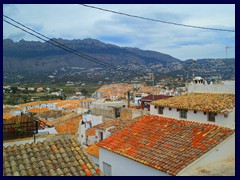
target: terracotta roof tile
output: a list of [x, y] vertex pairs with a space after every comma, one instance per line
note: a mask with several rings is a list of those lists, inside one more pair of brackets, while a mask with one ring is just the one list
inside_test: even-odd
[[108, 129], [109, 132], [114, 133], [133, 123], [139, 120], [140, 117], [136, 117], [138, 118], [130, 119], [116, 119], [108, 120], [104, 122], [97, 125], [93, 126], [94, 127], [97, 129], [104, 130], [104, 131]]
[[87, 129], [85, 133], [86, 135], [91, 136], [95, 136], [96, 134], [96, 128], [94, 127], [90, 127], [92, 128]]
[[[3, 160], [3, 175], [6, 176], [57, 176], [90, 176], [103, 175], [99, 170], [97, 166], [92, 162], [88, 155], [78, 143], [76, 138], [70, 138], [58, 137], [60, 138], [51, 141], [47, 140], [35, 144], [31, 142], [30, 147], [34, 145], [34, 148], [30, 148], [31, 151], [27, 153], [27, 145], [29, 148], [29, 144], [22, 145], [18, 146], [12, 146], [4, 147], [3, 150], [4, 157]], [[80, 160], [76, 161], [71, 157], [78, 156]], [[59, 147], [67, 153], [61, 153], [57, 147]], [[44, 152], [44, 156], [43, 157], [42, 152]], [[34, 154], [34, 149], [36, 151]]]
[[141, 98], [141, 101], [150, 102], [154, 100], [166, 99], [174, 96], [162, 95], [153, 95], [151, 94], [145, 97]]
[[152, 104], [159, 106], [174, 108], [185, 109], [186, 109], [209, 112], [222, 113], [226, 113], [230, 108], [230, 110], [234, 108], [235, 106], [235, 95], [231, 94], [223, 94], [203, 93], [188, 93], [190, 94], [179, 95], [181, 96], [176, 96], [171, 98], [158, 100], [151, 103]]
[[41, 118], [52, 118], [56, 119], [57, 118], [65, 115], [70, 113], [71, 112], [66, 112], [59, 110], [50, 110], [52, 111], [47, 111], [43, 112], [40, 114]]
[[143, 116], [141, 119], [110, 136], [97, 144], [100, 147], [146, 165], [172, 175], [175, 175], [188, 165], [231, 135], [235, 131], [228, 128], [221, 127], [216, 125], [200, 123], [183, 120], [179, 120], [158, 116]]
[[78, 117], [70, 119], [70, 120], [60, 123], [55, 126], [56, 129], [59, 134], [76, 134], [78, 130], [79, 124], [79, 122], [82, 118], [82, 116], [78, 116]]
[[57, 118], [53, 120], [39, 120], [48, 126], [54, 126], [58, 124], [63, 123], [72, 119], [76, 119], [74, 118], [81, 119], [82, 117], [83, 116], [77, 113], [69, 113], [65, 115]]
[[3, 113], [3, 119], [9, 119], [15, 116], [11, 114], [9, 114]]
[[95, 144], [94, 144], [90, 146], [85, 149], [85, 151], [91, 155], [95, 156], [95, 157], [99, 158], [99, 147]]
[[42, 104], [55, 103], [62, 101], [60, 100], [50, 100], [48, 101], [36, 101], [23, 104], [20, 105], [20, 107], [32, 106], [35, 105]]
[[19, 106], [15, 105], [17, 106], [13, 106], [8, 105], [4, 106], [3, 112], [5, 113], [9, 113], [11, 111], [21, 111], [23, 108]]
[[33, 113], [40, 113], [48, 111], [50, 111], [50, 109], [46, 108], [33, 108], [29, 110], [26, 112]]

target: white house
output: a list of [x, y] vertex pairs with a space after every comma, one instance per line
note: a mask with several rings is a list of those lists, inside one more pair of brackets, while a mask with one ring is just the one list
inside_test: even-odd
[[48, 108], [53, 110], [57, 110], [58, 109], [56, 105], [56, 104], [60, 102], [62, 100], [51, 100], [47, 101], [37, 101], [28, 103], [22, 104], [19, 106], [23, 108], [23, 113], [26, 113], [26, 111], [34, 108]]
[[60, 96], [61, 96], [61, 92], [51, 92], [51, 95]]
[[[80, 141], [82, 145], [89, 145], [95, 143], [96, 139], [96, 136], [91, 133], [91, 136], [89, 133], [87, 137], [86, 135], [86, 131], [90, 128], [101, 123], [102, 123], [102, 116], [97, 116], [90, 114], [83, 114], [82, 119], [79, 123], [79, 128], [78, 132]], [[98, 143], [98, 138], [97, 141]], [[95, 131], [96, 133], [96, 130]]]
[[188, 93], [193, 93], [191, 92], [200, 93], [228, 93], [235, 94], [235, 81], [222, 81], [221, 83], [215, 84], [209, 83], [208, 85], [207, 81], [200, 77], [195, 77], [192, 82], [188, 85]]
[[[210, 163], [223, 163], [227, 158], [231, 157], [235, 159], [235, 131], [229, 128], [214, 125], [184, 120], [178, 120], [161, 116], [147, 115], [130, 125], [107, 138], [97, 144], [99, 148], [99, 166], [105, 175], [114, 176], [176, 176], [187, 175], [191, 169], [195, 169], [202, 166], [206, 166]], [[234, 172], [235, 166], [231, 167]], [[224, 173], [220, 175], [225, 175]]]
[[94, 127], [90, 127], [92, 128], [89, 128], [85, 131], [86, 139], [85, 143], [87, 146], [92, 145], [98, 142], [98, 136], [96, 134], [96, 128]]
[[140, 104], [140, 101], [142, 97], [142, 93], [137, 93], [134, 98], [134, 103], [136, 104]]
[[231, 94], [224, 94], [202, 93], [191, 93], [177, 96], [167, 99], [163, 99], [151, 102], [150, 114], [155, 115], [159, 115], [179, 119], [184, 119], [189, 120], [206, 123], [215, 124], [235, 129], [235, 95]]
[[93, 162], [98, 166], [99, 164], [99, 147], [95, 144], [94, 144], [90, 146], [85, 149], [85, 150], [90, 156]]
[[133, 119], [116, 119], [108, 120], [93, 127], [96, 128], [96, 136], [98, 137], [98, 141], [97, 142], [101, 141], [105, 139], [118, 131], [127, 126], [133, 123], [139, 119], [139, 117], [137, 117]]

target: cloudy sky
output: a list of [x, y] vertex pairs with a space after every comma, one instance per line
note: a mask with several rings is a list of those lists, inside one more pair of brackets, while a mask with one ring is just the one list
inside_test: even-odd
[[[171, 55], [181, 60], [207, 58], [226, 58], [226, 46], [231, 46], [228, 50], [228, 57], [235, 57], [235, 32], [226, 32], [189, 28], [145, 20], [133, 18], [86, 7], [80, 5], [68, 4], [57, 5], [57, 4], [38, 5], [22, 4], [13, 4], [9, 5], [5, 4], [3, 7], [4, 14], [25, 25], [51, 38], [74, 39], [81, 39], [90, 38], [97, 39], [106, 43], [114, 44], [123, 47], [135, 47], [146, 50], [152, 50]], [[94, 6], [148, 18], [196, 26], [200, 26], [213, 28], [235, 30], [235, 5], [228, 4], [191, 4], [193, 5], [179, 4], [174, 5], [172, 4], [126, 4], [91, 4]], [[4, 22], [3, 25], [3, 38], [9, 38], [17, 42], [22, 39], [27, 40], [38, 41], [40, 40]]]

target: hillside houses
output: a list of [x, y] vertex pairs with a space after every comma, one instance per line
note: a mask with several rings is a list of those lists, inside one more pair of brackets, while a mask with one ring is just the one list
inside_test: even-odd
[[99, 99], [103, 98], [113, 100], [121, 99], [123, 98], [125, 99], [127, 91], [131, 90], [133, 89], [133, 85], [123, 83], [125, 84], [111, 84], [102, 86], [102, 87], [95, 92], [92, 96], [94, 98]]
[[80, 109], [89, 109], [92, 102], [92, 99], [84, 99], [82, 100], [56, 100], [42, 101], [38, 101], [22, 104], [19, 106], [23, 108], [22, 109], [23, 113], [25, 113], [29, 110], [35, 108], [47, 108], [53, 110], [59, 110], [72, 111], [76, 111]]

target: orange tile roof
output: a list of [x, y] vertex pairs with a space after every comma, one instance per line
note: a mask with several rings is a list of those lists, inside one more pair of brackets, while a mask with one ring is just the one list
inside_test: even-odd
[[60, 110], [49, 110], [51, 111], [46, 111], [41, 113], [40, 116], [39, 118], [38, 116], [39, 119], [44, 118], [44, 119], [47, 118], [54, 118], [54, 119], [58, 118], [67, 114], [70, 114], [70, 112], [68, 112]]
[[94, 144], [90, 146], [85, 149], [85, 151], [91, 155], [95, 156], [95, 157], [99, 158], [99, 147], [95, 144]]
[[95, 136], [96, 134], [96, 128], [94, 127], [90, 127], [92, 128], [87, 129], [85, 133], [86, 135], [91, 136]]
[[223, 94], [203, 93], [188, 93], [190, 94], [186, 94], [169, 98], [170, 99], [163, 99], [155, 101], [154, 101], [150, 104], [153, 104], [159, 106], [174, 108], [183, 109], [195, 110], [200, 111], [209, 112], [222, 113], [226, 113], [230, 110], [232, 110], [235, 106], [235, 95], [231, 94]]
[[11, 114], [9, 114], [3, 113], [3, 119], [9, 119], [15, 116]]
[[104, 131], [108, 129], [109, 132], [114, 133], [133, 123], [137, 121], [141, 117], [137, 117], [133, 119], [116, 119], [108, 120], [104, 122], [97, 125], [93, 126], [94, 127], [97, 129], [104, 130]]
[[22, 107], [18, 106], [10, 106], [6, 105], [3, 110], [4, 113], [9, 113], [11, 111], [21, 111], [22, 109]]
[[132, 90], [133, 86], [132, 84], [127, 84], [124, 83], [120, 84], [111, 84], [102, 86], [101, 88], [96, 91], [104, 93], [107, 96], [114, 95], [112, 96], [117, 96], [118, 98], [123, 97], [125, 97], [125, 93], [129, 90]]
[[48, 111], [50, 111], [50, 109], [46, 108], [34, 108], [29, 110], [26, 112], [33, 113], [40, 113]]
[[82, 118], [83, 117], [79, 118], [81, 117], [78, 117], [71, 119], [68, 121], [63, 122], [56, 125], [55, 127], [58, 133], [61, 134], [76, 134], [78, 131], [79, 126], [79, 122]]
[[10, 124], [20, 122], [32, 122], [33, 120], [33, 118], [24, 114], [23, 115], [19, 115], [15, 116], [12, 117], [7, 119], [3, 119], [3, 124]]
[[63, 101], [59, 101], [56, 105], [58, 107], [60, 107], [71, 104], [75, 104], [78, 103], [78, 100], [61, 100]]
[[144, 86], [138, 90], [137, 93], [152, 93], [153, 91], [153, 87], [151, 86]]
[[21, 107], [31, 106], [41, 104], [55, 103], [62, 101], [60, 100], [50, 100], [48, 101], [36, 101], [23, 104], [18, 105]]
[[68, 114], [67, 114], [63, 116], [57, 118], [53, 120], [39, 120], [42, 122], [46, 125], [52, 127], [50, 126], [54, 126], [60, 123], [62, 123], [70, 120], [74, 118], [82, 119], [82, 115], [80, 115], [76, 113], [70, 113]]
[[167, 117], [145, 115], [139, 120], [98, 143], [99, 147], [126, 157], [171, 175], [177, 175], [180, 171], [217, 145], [234, 133], [234, 130], [216, 125], [200, 123], [184, 120], [178, 120], [171, 118], [165, 118]]
[[79, 100], [79, 102], [86, 102], [84, 103], [88, 102], [92, 102], [94, 100], [92, 98], [89, 98], [85, 99]]
[[60, 136], [55, 138], [48, 138], [41, 142], [20, 144], [19, 146], [16, 145], [4, 147], [3, 150], [3, 176], [103, 176], [103, 174], [97, 166], [91, 159], [82, 147], [78, 141], [76, 137], [68, 137]]

